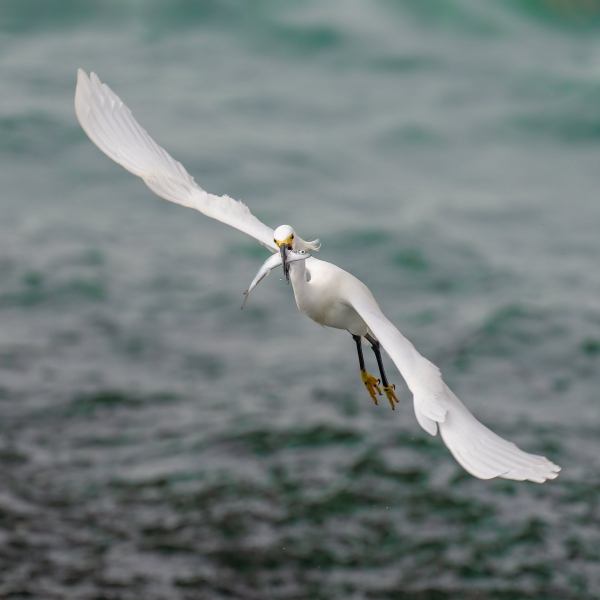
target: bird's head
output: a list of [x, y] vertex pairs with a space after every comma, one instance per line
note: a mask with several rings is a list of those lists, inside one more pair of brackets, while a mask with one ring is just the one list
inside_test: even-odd
[[291, 226], [287, 225], [282, 225], [275, 229], [274, 234], [274, 241], [278, 248], [282, 248], [280, 247], [284, 244], [287, 250], [291, 250], [295, 249], [295, 231]]
[[286, 259], [288, 251], [295, 250], [318, 250], [320, 246], [319, 240], [315, 240], [308, 242], [302, 239], [297, 235], [292, 227], [288, 225], [280, 225], [274, 232], [274, 242], [279, 249], [281, 255], [285, 277], [289, 284], [289, 265]]

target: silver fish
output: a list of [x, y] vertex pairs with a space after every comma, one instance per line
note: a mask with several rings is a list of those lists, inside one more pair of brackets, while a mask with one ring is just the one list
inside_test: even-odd
[[[270, 256], [263, 264], [257, 273], [247, 290], [242, 293], [246, 296], [245, 297], [241, 307], [243, 309], [249, 294], [258, 284], [266, 276], [275, 268], [282, 265], [282, 257], [280, 253], [278, 253]], [[312, 255], [303, 250], [298, 251], [288, 251], [286, 255], [286, 264], [301, 260], [305, 260]]]

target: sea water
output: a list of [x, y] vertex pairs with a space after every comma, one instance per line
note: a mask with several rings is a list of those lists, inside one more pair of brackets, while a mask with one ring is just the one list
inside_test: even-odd
[[[467, 598], [590, 599], [600, 597], [600, 13], [593, 2], [459, 0], [147, 1], [2, 0], [0, 14], [0, 595], [7, 598], [76, 599], [426, 599]], [[354, 343], [348, 333], [320, 328], [297, 311], [291, 289], [276, 271], [259, 286], [241, 312], [242, 294], [268, 253], [255, 241], [202, 215], [162, 200], [96, 149], [75, 121], [73, 98], [77, 67], [98, 73], [132, 109], [137, 119], [208, 191], [241, 199], [268, 225], [291, 224], [304, 239], [321, 238], [320, 257], [350, 271], [370, 287], [387, 316], [443, 372], [446, 381], [479, 419], [529, 452], [546, 455], [564, 468], [557, 480], [543, 484], [476, 480], [460, 468], [441, 442], [418, 428], [410, 395], [390, 360], [385, 363], [401, 402], [394, 413], [384, 399], [375, 407], [360, 380]], [[364, 348], [371, 372], [377, 372], [373, 355]]]

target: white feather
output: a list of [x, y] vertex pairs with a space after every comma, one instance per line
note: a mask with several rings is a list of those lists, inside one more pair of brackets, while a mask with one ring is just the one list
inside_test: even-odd
[[128, 108], [112, 90], [93, 73], [89, 76], [79, 68], [75, 100], [76, 115], [83, 129], [94, 143], [108, 156], [132, 173], [143, 179], [147, 186], [158, 195], [172, 202], [198, 210], [202, 213], [248, 234], [273, 251], [277, 250], [273, 240], [273, 230], [254, 217], [245, 205], [226, 196], [219, 197], [208, 193], [198, 186], [182, 165], [161, 148], [136, 121]]
[[413, 395], [415, 414], [420, 425], [431, 435], [435, 435], [437, 426], [444, 442], [458, 462], [471, 474], [482, 479], [497, 477], [518, 480], [527, 480], [540, 483], [557, 477], [560, 468], [544, 457], [527, 453], [519, 449], [515, 444], [500, 437], [478, 421], [443, 381], [438, 368], [420, 355], [414, 347], [383, 314], [371, 294], [367, 294], [356, 285], [349, 300], [390, 356], [400, 371]]

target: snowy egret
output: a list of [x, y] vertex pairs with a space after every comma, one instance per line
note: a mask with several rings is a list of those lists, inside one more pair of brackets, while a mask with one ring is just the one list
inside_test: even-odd
[[[265, 262], [246, 294], [274, 267], [283, 265], [285, 276], [291, 281], [298, 309], [321, 325], [348, 331], [356, 342], [361, 377], [372, 399], [377, 402], [377, 394], [381, 395], [380, 383], [393, 409], [397, 401], [393, 385], [388, 382], [383, 366], [380, 347], [384, 348], [401, 373], [413, 395], [416, 418], [423, 429], [433, 436], [439, 431], [444, 442], [457, 461], [471, 474], [482, 479], [498, 477], [515, 480], [527, 480], [540, 483], [557, 477], [560, 468], [544, 457], [523, 452], [513, 443], [501, 438], [477, 420], [445, 384], [438, 368], [422, 356], [383, 314], [370, 290], [355, 277], [336, 266], [301, 253], [318, 249], [318, 241], [305, 241], [287, 224], [273, 230], [254, 217], [245, 205], [226, 196], [217, 197], [201, 189], [180, 163], [176, 161], [147, 134], [117, 95], [92, 72], [89, 77], [80, 68], [75, 98], [76, 113], [81, 126], [93, 142], [107, 155], [126, 169], [141, 178], [152, 191], [169, 201], [193, 208], [206, 215], [240, 230], [255, 238], [275, 254]], [[366, 371], [362, 350], [363, 338], [370, 343], [376, 357], [380, 373], [380, 380]]]

